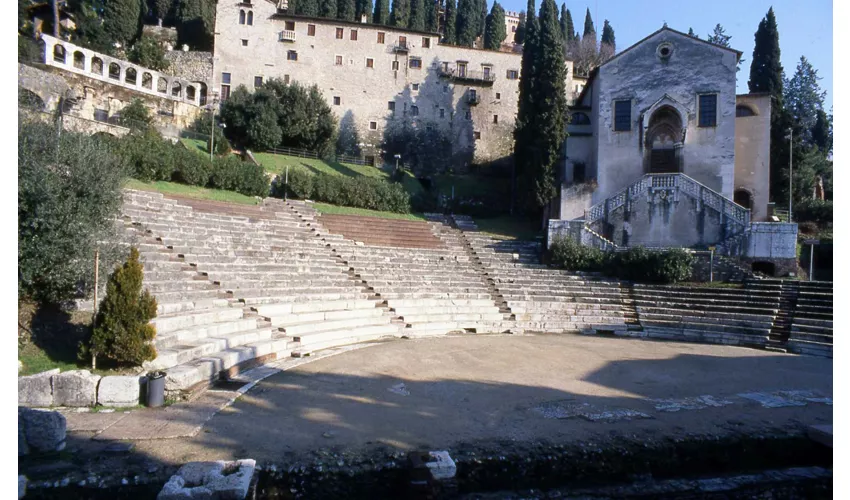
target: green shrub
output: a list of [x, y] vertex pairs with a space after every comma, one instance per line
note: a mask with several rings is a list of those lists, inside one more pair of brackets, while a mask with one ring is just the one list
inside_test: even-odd
[[550, 260], [553, 265], [560, 268], [575, 271], [597, 271], [601, 269], [606, 259], [606, 254], [602, 251], [598, 249], [582, 245], [574, 239], [570, 237], [562, 235], [557, 235], [553, 241], [550, 250]]
[[287, 196], [324, 202], [336, 205], [400, 213], [410, 213], [410, 196], [399, 183], [390, 183], [380, 179], [365, 177], [350, 177], [326, 174], [312, 174], [299, 170], [292, 170], [289, 174], [289, 184], [285, 187], [283, 176], [279, 176], [275, 179], [273, 189], [273, 196], [282, 197], [286, 189]]
[[129, 104], [123, 108], [120, 112], [119, 124], [132, 130], [141, 131], [145, 131], [151, 128], [153, 120], [149, 109], [138, 97]]
[[186, 184], [204, 187], [209, 184], [212, 172], [212, 165], [208, 158], [202, 156], [183, 147], [178, 147], [174, 149], [175, 155], [175, 165], [176, 169], [175, 176], [175, 180]]
[[217, 158], [213, 161], [210, 179], [210, 187], [227, 190], [235, 191], [248, 196], [269, 196], [269, 179], [261, 166], [240, 160], [237, 156], [229, 155], [224, 157]]
[[143, 362], [155, 359], [156, 353], [153, 343], [156, 332], [155, 327], [148, 322], [156, 316], [157, 303], [147, 290], [142, 291], [143, 269], [139, 259], [139, 251], [131, 247], [129, 259], [112, 273], [107, 284], [107, 291], [97, 315], [95, 327], [93, 331], [88, 350], [93, 360], [93, 366], [97, 357], [102, 356], [116, 363], [140, 366]]
[[833, 223], [833, 204], [832, 200], [812, 200], [803, 201], [794, 208], [793, 217], [797, 222], [813, 222], [821, 224]]

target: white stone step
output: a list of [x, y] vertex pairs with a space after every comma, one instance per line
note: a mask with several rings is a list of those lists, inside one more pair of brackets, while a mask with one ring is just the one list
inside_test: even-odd
[[158, 334], [162, 334], [199, 325], [204, 325], [219, 322], [242, 319], [243, 315], [243, 311], [239, 308], [226, 308], [222, 307], [200, 312], [194, 312], [190, 314], [180, 314], [157, 317], [150, 322], [156, 327]]
[[374, 316], [370, 316], [348, 319], [303, 323], [287, 326], [281, 328], [287, 335], [293, 337], [305, 334], [317, 332], [344, 329], [353, 329], [364, 326], [389, 324], [391, 319], [389, 316]]
[[322, 332], [324, 335], [324, 340], [318, 340], [322, 337], [314, 337], [310, 338], [307, 345], [304, 345], [293, 350], [292, 355], [298, 357], [304, 357], [323, 349], [377, 340], [382, 338], [398, 336], [400, 331], [397, 325], [388, 324], [379, 326], [366, 327], [338, 332]]
[[216, 353], [247, 344], [271, 339], [273, 334], [273, 328], [256, 329], [252, 330], [240, 331], [201, 338], [194, 340], [177, 344], [169, 348], [159, 351], [156, 359], [146, 364], [146, 368], [150, 370], [168, 368]]
[[367, 309], [375, 309], [375, 300], [327, 300], [319, 302], [291, 302], [257, 306], [252, 308], [261, 316], [266, 317], [279, 317], [292, 314], [307, 313], [312, 313], [326, 311]]

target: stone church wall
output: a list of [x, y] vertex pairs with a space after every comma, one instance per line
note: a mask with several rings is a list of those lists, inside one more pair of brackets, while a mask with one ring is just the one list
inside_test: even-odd
[[770, 169], [770, 131], [771, 99], [769, 95], [738, 95], [737, 100], [737, 106], [745, 106], [754, 112], [755, 116], [742, 116], [736, 117], [735, 141], [735, 190], [743, 190], [749, 194], [752, 202], [752, 221], [766, 221], [768, 216], [767, 209], [769, 201]]

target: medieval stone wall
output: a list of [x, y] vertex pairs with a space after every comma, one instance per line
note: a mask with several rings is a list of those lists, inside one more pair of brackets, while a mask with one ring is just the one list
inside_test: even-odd
[[174, 50], [165, 53], [165, 59], [169, 61], [170, 67], [163, 72], [167, 74], [180, 77], [192, 81], [201, 81], [206, 82], [212, 80], [212, 63], [213, 57], [211, 52], [191, 51]]
[[[241, 85], [253, 90], [255, 83], [272, 78], [317, 85], [339, 118], [353, 120], [363, 143], [374, 153], [378, 151], [385, 130], [398, 126], [432, 127], [450, 135], [453, 139], [452, 150], [445, 153], [454, 158], [472, 158], [479, 163], [497, 160], [511, 154], [512, 136], [518, 101], [518, 78], [521, 62], [521, 54], [441, 45], [437, 34], [395, 29], [390, 27], [279, 14], [274, 3], [260, 1], [253, 4], [219, 3], [217, 12], [213, 79], [217, 88], [223, 85], [231, 92]], [[493, 78], [492, 82], [452, 79], [443, 75], [443, 70], [454, 71], [465, 62], [467, 74], [481, 77], [486, 69]], [[396, 49], [406, 37], [406, 50]]]
[[769, 95], [754, 95], [737, 95], [737, 106], [744, 107], [755, 114], [751, 116], [737, 116], [735, 126], [735, 191], [742, 190], [751, 197], [752, 221], [764, 221], [768, 218], [767, 208], [769, 201], [770, 169], [770, 131], [771, 99]]

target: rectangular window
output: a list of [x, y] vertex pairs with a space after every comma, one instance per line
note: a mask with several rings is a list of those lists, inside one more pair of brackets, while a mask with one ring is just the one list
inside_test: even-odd
[[419, 85], [418, 83], [414, 83], [413, 85], [412, 83], [412, 90], [414, 91], [418, 91], [419, 89]]
[[294, 31], [295, 29], [295, 22], [293, 21], [285, 21], [285, 30]]
[[343, 64], [343, 56], [339, 55], [336, 55], [335, 58], [335, 65], [338, 66], [342, 66]]
[[445, 109], [440, 109], [439, 114], [440, 118], [444, 118], [445, 116]]
[[343, 39], [344, 33], [344, 29], [342, 28], [336, 28], [336, 30], [335, 35], [336, 39]]
[[631, 131], [631, 100], [616, 100], [614, 103], [614, 131]]
[[457, 64], [457, 75], [461, 77], [465, 77], [466, 76], [467, 64], [466, 62], [462, 62], [458, 61]]
[[399, 46], [402, 47], [407, 47], [406, 36], [399, 36], [398, 43]]
[[369, 68], [374, 68], [374, 60], [371, 58], [367, 58], [366, 61], [366, 67]]
[[430, 48], [430, 38], [428, 37], [423, 37], [422, 40], [422, 47], [425, 48]]
[[491, 71], [492, 71], [492, 67], [490, 66], [482, 66], [482, 68], [483, 74], [485, 78], [490, 77]]
[[254, 79], [254, 87], [258, 87], [262, 86], [263, 82], [263, 77], [261, 76], [255, 76]]
[[229, 98], [230, 90], [230, 85], [222, 85], [221, 88], [221, 101], [225, 101]]
[[717, 124], [717, 94], [703, 94], [699, 96], [699, 127], [715, 127]]
[[383, 32], [378, 32], [377, 35], [377, 43], [380, 44], [384, 44], [385, 42], [385, 33]]
[[243, 39], [241, 40], [241, 44], [243, 47], [247, 47], [248, 45], [248, 41], [247, 39]]
[[399, 61], [395, 60], [397, 61], [392, 61], [392, 70], [397, 71], [399, 68]]
[[499, 100], [500, 100], [501, 96], [501, 95], [498, 91], [496, 94], [496, 99]]
[[312, 24], [308, 24], [308, 28], [307, 32], [308, 36], [315, 36], [316, 30], [316, 25]]
[[421, 69], [422, 65], [422, 63], [421, 59], [415, 59], [411, 58], [409, 61], [409, 67], [412, 69]]
[[481, 135], [480, 131], [474, 131], [474, 139], [477, 140], [481, 139]]
[[418, 116], [419, 114], [419, 110], [418, 106], [414, 106], [416, 105], [412, 106], [411, 107], [411, 115], [414, 116]]
[[333, 99], [333, 104], [337, 106], [339, 106], [341, 103], [341, 98], [338, 96], [334, 96]]
[[297, 51], [291, 50], [287, 52], [287, 60], [293, 61], [297, 61], [298, 59]]
[[284, 82], [285, 84], [289, 84], [290, 82], [290, 75], [286, 74], [285, 76], [284, 74]]
[[371, 121], [369, 125], [370, 130], [377, 130], [377, 122], [373, 121]]
[[498, 124], [499, 120], [498, 119], [498, 115], [494, 115], [493, 118], [493, 122], [494, 124]]
[[352, 29], [350, 32], [350, 40], [355, 41], [358, 39], [358, 32], [356, 29]]
[[397, 104], [393, 101], [389, 101], [388, 104], [388, 110], [393, 111], [395, 111], [395, 104]]
[[514, 80], [518, 79], [518, 74], [519, 74], [517, 70], [507, 70], [506, 78], [510, 80]]
[[223, 84], [230, 84], [231, 82], [231, 73], [222, 73], [221, 82]]

